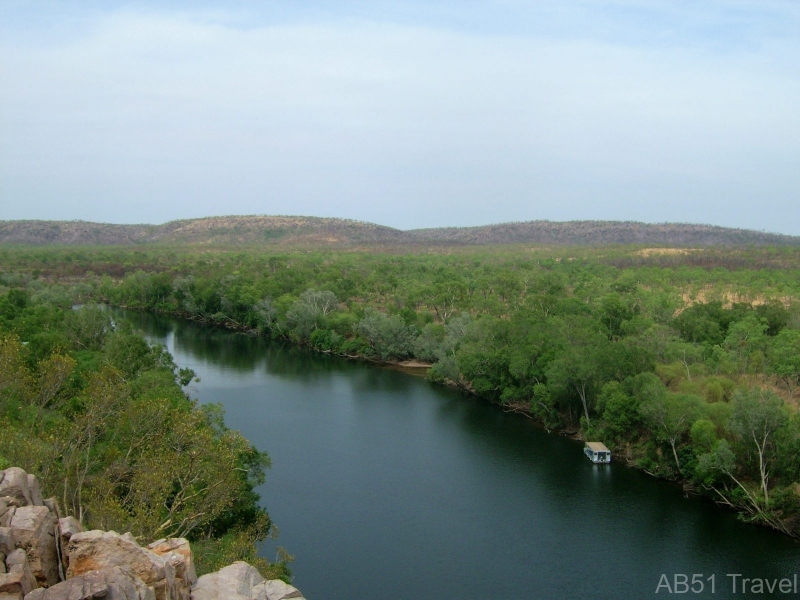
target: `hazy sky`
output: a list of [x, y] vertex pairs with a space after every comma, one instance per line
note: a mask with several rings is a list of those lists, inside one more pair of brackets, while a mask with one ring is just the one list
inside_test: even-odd
[[800, 234], [800, 2], [793, 0], [681, 0], [309, 1], [153, 2], [0, 0], [0, 219], [79, 219], [125, 223], [232, 214], [290, 214], [353, 218], [403, 228], [497, 223], [502, 221], [598, 219], [696, 222]]

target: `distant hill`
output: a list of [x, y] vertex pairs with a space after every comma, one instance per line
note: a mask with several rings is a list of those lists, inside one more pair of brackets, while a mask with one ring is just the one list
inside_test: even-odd
[[334, 218], [269, 216], [229, 216], [172, 221], [161, 225], [121, 225], [74, 221], [0, 221], [0, 243], [39, 245], [121, 245], [159, 243], [168, 244], [212, 245], [259, 245], [269, 243], [290, 244], [299, 243], [329, 245], [402, 243], [407, 237], [402, 231], [374, 224]]
[[746, 230], [703, 225], [665, 223], [657, 224], [611, 221], [574, 221], [564, 222], [536, 221], [490, 225], [478, 227], [419, 229], [406, 231], [360, 221], [330, 218], [278, 216], [229, 216], [174, 221], [161, 225], [125, 225], [96, 223], [81, 221], [0, 221], [0, 244], [47, 245], [136, 245], [157, 243], [167, 245], [258, 245], [283, 246], [302, 245], [325, 246], [481, 245], [525, 243], [535, 245], [588, 245], [633, 244], [685, 247], [768, 245], [800, 246], [800, 237]]
[[428, 242], [474, 245], [528, 243], [540, 245], [587, 245], [638, 244], [688, 247], [766, 245], [800, 245], [800, 237], [749, 230], [702, 225], [674, 223], [652, 224], [622, 221], [573, 221], [563, 222], [541, 221], [528, 221], [474, 227], [421, 229], [408, 231], [417, 241]]

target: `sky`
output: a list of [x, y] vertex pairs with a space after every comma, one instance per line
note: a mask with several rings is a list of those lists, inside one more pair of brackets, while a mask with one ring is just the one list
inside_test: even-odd
[[181, 218], [242, 214], [299, 215], [350, 218], [405, 229], [548, 219], [558, 221], [587, 219], [703, 223], [800, 235], [800, 3], [795, 0], [604, 0], [246, 1], [162, 0], [157, 2], [0, 0], [0, 219], [74, 219], [120, 223], [160, 223]]

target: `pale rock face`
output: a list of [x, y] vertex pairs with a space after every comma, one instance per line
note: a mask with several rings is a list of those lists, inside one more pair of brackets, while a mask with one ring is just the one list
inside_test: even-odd
[[55, 533], [56, 519], [45, 506], [24, 506], [16, 509], [11, 524], [11, 531], [15, 547], [23, 549], [27, 555], [32, 571], [40, 585], [47, 586], [58, 583], [58, 558], [55, 545]]
[[18, 549], [8, 555], [5, 562], [8, 573], [0, 575], [0, 592], [4, 592], [12, 594], [17, 593], [26, 594], [38, 587], [38, 585], [30, 568], [25, 552], [21, 549]]
[[29, 492], [31, 499], [31, 503], [35, 506], [44, 506], [44, 501], [41, 494], [39, 483], [36, 477], [31, 474], [27, 474], [28, 486]]
[[57, 519], [60, 518], [60, 511], [57, 500], [54, 496], [43, 501], [44, 506], [46, 506], [50, 511], [50, 512], [54, 514]]
[[96, 530], [71, 535], [68, 545], [69, 566], [67, 572], [67, 579], [73, 578], [93, 570], [97, 570], [120, 566], [127, 566], [155, 592], [155, 600], [179, 600], [182, 596], [176, 588], [175, 570], [168, 559], [140, 546], [130, 537], [122, 536], [113, 531], [107, 532]]
[[192, 590], [191, 600], [251, 600], [251, 592], [254, 587], [265, 581], [255, 568], [244, 562], [238, 561], [216, 572], [201, 576]]
[[4, 527], [8, 525], [7, 521], [11, 518], [10, 517], [6, 517], [11, 507], [8, 502], [9, 498], [3, 496], [0, 500], [0, 526], [4, 526]]
[[22, 576], [19, 572], [14, 574], [4, 574], [0, 575], [0, 600], [12, 599], [16, 600], [17, 599], [21, 600], [24, 598], [26, 586], [22, 580]]
[[112, 567], [106, 569], [90, 571], [84, 574], [68, 580], [47, 589], [38, 589], [26, 596], [26, 600], [94, 600], [100, 598], [107, 600], [155, 600], [154, 592], [128, 567]]
[[24, 506], [33, 504], [28, 483], [28, 475], [24, 470], [18, 467], [12, 467], [3, 471], [3, 477], [0, 481], [0, 497], [5, 496], [11, 497], [17, 501], [17, 506]]
[[148, 548], [157, 554], [166, 558], [175, 569], [176, 583], [176, 588], [180, 589], [182, 595], [188, 600], [191, 587], [196, 583], [197, 579], [190, 543], [185, 538], [172, 538], [159, 540], [148, 545]]
[[65, 572], [69, 566], [68, 543], [72, 536], [76, 534], [84, 531], [82, 525], [73, 516], [70, 516], [59, 519], [58, 523], [59, 541], [58, 539], [61, 560]]
[[251, 593], [252, 600], [304, 600], [301, 592], [296, 588], [280, 580], [269, 580], [255, 586]]
[[6, 527], [0, 527], [0, 551], [6, 555], [10, 554], [15, 548], [12, 533], [10, 528]]
[[191, 600], [304, 600], [302, 594], [294, 587], [279, 580], [265, 581], [255, 568], [244, 562], [237, 562], [216, 572], [205, 575], [199, 578], [191, 593]]
[[[18, 503], [19, 501], [14, 498], [9, 497], [0, 498], [0, 527], [9, 527], [17, 508]], [[3, 506], [5, 507], [3, 511]]]

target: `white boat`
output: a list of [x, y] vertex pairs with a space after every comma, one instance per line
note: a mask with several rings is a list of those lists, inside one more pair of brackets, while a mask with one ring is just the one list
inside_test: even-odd
[[586, 442], [584, 452], [591, 461], [597, 464], [605, 464], [611, 462], [611, 452], [602, 442]]

